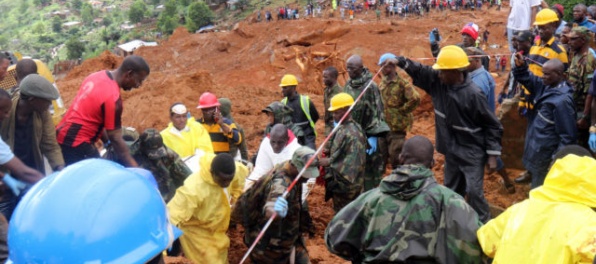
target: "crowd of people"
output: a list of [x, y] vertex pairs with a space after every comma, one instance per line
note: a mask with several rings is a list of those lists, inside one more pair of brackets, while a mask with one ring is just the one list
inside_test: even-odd
[[[245, 245], [255, 245], [249, 256], [253, 263], [311, 263], [302, 234], [315, 232], [306, 198], [317, 183], [325, 187], [325, 201], [332, 200], [334, 216], [325, 229], [325, 243], [330, 252], [355, 263], [405, 263], [416, 261], [439, 263], [483, 263], [485, 255], [500, 263], [593, 263], [596, 232], [596, 183], [591, 177], [596, 165], [592, 152], [596, 151], [596, 56], [590, 46], [596, 31], [589, 8], [580, 3], [573, 8], [573, 21], [563, 22], [564, 10], [560, 4], [538, 11], [540, 1], [512, 1], [507, 31], [511, 44], [510, 73], [502, 91], [495, 91], [495, 81], [489, 71], [489, 56], [477, 46], [479, 27], [472, 22], [462, 27], [460, 44], [443, 46], [437, 27], [430, 32], [431, 49], [437, 60], [431, 67], [392, 52], [380, 55], [377, 65], [382, 76], [378, 85], [358, 54], [350, 56], [344, 65], [349, 78], [343, 87], [338, 83], [339, 69], [330, 65], [322, 73], [324, 112], [320, 114], [309, 96], [300, 93], [300, 79], [290, 73], [283, 76], [279, 85], [283, 98], [262, 108], [267, 117], [262, 142], [254, 157], [249, 157], [244, 131], [232, 116], [232, 101], [207, 91], [198, 97], [197, 116], [182, 102], [173, 102], [169, 110], [170, 124], [161, 130], [150, 127], [141, 133], [122, 124], [123, 103], [120, 92], [139, 88], [150, 73], [150, 66], [141, 56], [128, 55], [117, 69], [94, 72], [81, 83], [78, 93], [58, 125], [53, 124], [49, 112], [51, 101], [59, 97], [56, 87], [38, 74], [35, 62], [24, 58], [16, 64], [17, 89], [12, 94], [0, 89], [0, 163], [5, 167], [0, 202], [0, 259], [19, 263], [56, 262], [61, 263], [94, 262], [161, 263], [164, 249], [170, 255], [183, 255], [195, 263], [228, 263], [229, 238], [226, 233], [231, 226], [243, 225]], [[503, 127], [496, 115], [497, 104], [513, 106], [528, 121], [522, 158], [526, 171], [514, 182], [531, 186], [529, 198], [505, 210], [500, 216], [492, 216], [484, 192], [484, 172], [498, 172], [508, 193], [517, 192], [501, 157]], [[430, 96], [434, 108], [435, 146], [424, 136], [408, 135], [415, 121], [413, 113], [422, 100], [414, 85]], [[443, 186], [436, 181], [433, 172], [435, 151], [445, 156]], [[4, 77], [8, 59], [0, 52], [0, 79]], [[496, 70], [506, 71], [506, 57], [496, 59]], [[315, 125], [322, 118], [325, 134], [318, 134]], [[318, 154], [316, 140], [328, 138]], [[392, 172], [384, 177], [387, 166]]]

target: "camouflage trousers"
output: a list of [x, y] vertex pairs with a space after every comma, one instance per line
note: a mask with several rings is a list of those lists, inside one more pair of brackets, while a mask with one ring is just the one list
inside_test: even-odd
[[382, 178], [384, 172], [385, 166], [385, 157], [383, 153], [378, 148], [377, 151], [371, 155], [367, 154], [366, 159], [365, 173], [364, 182], [364, 188], [363, 193], [374, 188], [378, 187]]
[[341, 209], [354, 200], [361, 194], [362, 190], [362, 188], [358, 189], [354, 189], [344, 192], [341, 193], [335, 192], [332, 193], [333, 207], [335, 213], [339, 212]]
[[[252, 263], [257, 264], [289, 264], [292, 251], [282, 250], [262, 250], [255, 248], [252, 252], [250, 256]], [[310, 264], [308, 253], [302, 242], [297, 242], [294, 247], [295, 249], [295, 264]]]

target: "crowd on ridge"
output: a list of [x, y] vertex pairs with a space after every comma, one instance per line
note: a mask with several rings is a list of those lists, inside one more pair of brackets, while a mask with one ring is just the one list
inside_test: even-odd
[[[381, 77], [379, 83], [359, 55], [351, 55], [344, 65], [350, 79], [342, 87], [338, 82], [339, 70], [331, 65], [322, 72], [324, 113], [319, 113], [310, 97], [301, 93], [300, 77], [286, 73], [279, 82], [282, 98], [263, 107], [262, 112], [267, 118], [262, 141], [254, 157], [249, 157], [244, 130], [233, 119], [232, 100], [217, 97], [217, 90], [200, 94], [195, 110], [181, 102], [171, 102], [168, 127], [139, 132], [122, 124], [123, 103], [120, 90], [129, 91], [140, 87], [152, 70], [144, 58], [134, 55], [126, 57], [117, 69], [94, 72], [83, 81], [76, 96], [60, 122], [55, 127], [49, 112], [51, 101], [60, 97], [54, 85], [38, 74], [34, 60], [22, 59], [16, 65], [17, 89], [0, 90], [0, 163], [5, 169], [2, 178], [0, 208], [0, 260], [15, 263], [74, 262], [163, 263], [163, 255], [183, 255], [195, 263], [228, 263], [229, 238], [226, 233], [231, 226], [243, 225], [245, 245], [255, 245], [249, 255], [252, 263], [311, 263], [303, 235], [315, 233], [306, 198], [317, 183], [325, 188], [325, 201], [331, 200], [335, 215], [326, 227], [324, 237], [328, 251], [354, 263], [404, 263], [416, 261], [439, 263], [484, 263], [487, 256], [497, 263], [593, 263], [596, 250], [596, 182], [591, 178], [596, 165], [593, 154], [596, 150], [596, 56], [593, 50], [596, 28], [590, 8], [581, 3], [573, 6], [573, 21], [564, 22], [565, 9], [559, 3], [547, 9], [539, 0], [524, 1], [512, 0], [507, 32], [511, 53], [508, 79], [501, 91], [496, 91], [494, 78], [489, 71], [491, 56], [478, 47], [479, 27], [472, 22], [462, 26], [460, 43], [444, 46], [438, 27], [430, 31], [430, 48], [437, 61], [431, 66], [388, 52], [380, 55], [377, 63]], [[527, 121], [522, 161], [527, 171], [512, 181], [501, 157], [503, 128], [496, 114], [498, 104], [515, 110]], [[516, 193], [515, 184], [530, 184], [529, 198], [512, 206], [497, 216], [491, 214], [484, 192], [484, 172], [500, 174], [506, 192]], [[413, 113], [420, 103], [420, 94], [414, 86], [430, 96], [434, 110], [436, 146], [423, 136], [409, 134], [415, 121]], [[435, 151], [445, 156], [443, 185], [436, 181], [433, 172]], [[9, 59], [0, 52], [0, 79], [5, 77]], [[330, 137], [317, 154], [316, 138]], [[507, 58], [495, 60], [501, 71], [507, 71]], [[318, 135], [315, 125], [322, 118], [325, 133]]]

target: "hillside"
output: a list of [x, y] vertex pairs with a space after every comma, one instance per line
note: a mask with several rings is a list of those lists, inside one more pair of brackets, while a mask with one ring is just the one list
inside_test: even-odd
[[[428, 31], [437, 26], [443, 37], [443, 45], [458, 43], [461, 38], [458, 30], [466, 23], [475, 22], [481, 27], [480, 31], [487, 29], [491, 32], [489, 43], [500, 48], [484, 47], [488, 54], [507, 54], [506, 39], [502, 37], [507, 12], [490, 9], [489, 11], [433, 12], [425, 17], [383, 19], [378, 23], [371, 11], [368, 15], [358, 14], [353, 22], [336, 19], [306, 19], [255, 23], [243, 22], [238, 24], [230, 31], [201, 34], [191, 34], [179, 27], [168, 40], [162, 41], [158, 47], [146, 47], [138, 49], [136, 54], [145, 57], [151, 66], [151, 74], [140, 89], [130, 92], [123, 92], [124, 108], [123, 122], [140, 130], [151, 127], [162, 129], [168, 124], [168, 108], [174, 102], [181, 101], [191, 108], [193, 116], [200, 116], [200, 111], [194, 108], [201, 93], [209, 91], [232, 100], [234, 118], [245, 129], [250, 152], [255, 152], [261, 139], [263, 129], [267, 121], [261, 110], [272, 101], [281, 100], [281, 92], [278, 86], [280, 78], [287, 73], [296, 74], [300, 80], [298, 91], [309, 95], [313, 100], [319, 112], [323, 113], [321, 71], [324, 67], [332, 65], [341, 70], [340, 83], [344, 84], [347, 78], [344, 61], [353, 54], [361, 54], [365, 64], [373, 73], [378, 70], [376, 63], [382, 53], [389, 52], [410, 57], [431, 64], [430, 60], [421, 59], [431, 57], [428, 40]], [[307, 242], [312, 263], [345, 263], [326, 250], [322, 236], [327, 223], [333, 215], [331, 204], [323, 201], [324, 188], [316, 187], [309, 198], [310, 208], [318, 230], [316, 236]], [[122, 58], [104, 52], [101, 56], [87, 60], [80, 66], [74, 69], [63, 79], [57, 81], [67, 105], [73, 99], [83, 78], [92, 72], [117, 66]], [[416, 119], [410, 135], [423, 135], [429, 137], [434, 143], [434, 115], [430, 100], [424, 91], [419, 91], [424, 100], [414, 115]], [[490, 202], [499, 206], [506, 207], [525, 198], [529, 189], [518, 185], [516, 195], [502, 194], [496, 175], [486, 176], [485, 192]], [[239, 230], [229, 230], [232, 243], [230, 250], [230, 263], [237, 263], [246, 250]], [[434, 169], [438, 180], [442, 182], [443, 155], [435, 154], [437, 164]], [[501, 89], [505, 76], [497, 76], [497, 92]], [[318, 134], [323, 134], [323, 122], [317, 122]], [[494, 57], [491, 61], [491, 69], [494, 65]]]

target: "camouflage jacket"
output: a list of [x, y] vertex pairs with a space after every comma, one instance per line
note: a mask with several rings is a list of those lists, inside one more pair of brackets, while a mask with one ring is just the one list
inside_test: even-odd
[[131, 154], [139, 165], [139, 167], [146, 169], [152, 172], [158, 184], [158, 187], [163, 199], [167, 203], [174, 195], [177, 188], [183, 185], [184, 181], [192, 172], [174, 151], [166, 147], [167, 155], [166, 157], [155, 160], [150, 159], [140, 150], [139, 141], [136, 141], [130, 148]]
[[366, 160], [366, 156], [367, 140], [360, 126], [351, 120], [345, 120], [335, 133], [330, 141], [330, 164], [329, 168], [350, 183], [363, 185], [364, 171]]
[[596, 60], [590, 51], [587, 51], [583, 54], [572, 54], [571, 62], [567, 72], [568, 74], [568, 81], [574, 89], [574, 93], [573, 98], [576, 105], [577, 113], [579, 114], [583, 112], [585, 105], [585, 101], [588, 91], [590, 85], [593, 77], [593, 74], [596, 69]]
[[386, 121], [392, 132], [404, 132], [410, 130], [413, 122], [414, 117], [412, 113], [420, 103], [420, 97], [418, 93], [407, 80], [400, 77], [398, 73], [395, 80], [390, 80], [386, 77], [384, 77], [379, 87], [382, 97], [384, 108], [384, 113]]
[[[305, 219], [311, 219], [307, 208], [302, 206], [301, 198], [302, 188], [302, 184], [296, 184], [286, 197], [288, 204], [288, 212], [285, 218], [278, 218], [273, 222], [257, 245], [256, 250], [273, 251], [290, 254], [292, 246], [301, 241], [301, 233], [308, 228], [305, 224]], [[252, 244], [268, 220], [264, 215], [268, 207], [273, 208], [274, 204], [277, 199], [288, 187], [294, 179], [289, 176], [289, 169], [291, 165], [289, 161], [276, 165], [272, 171], [266, 176], [261, 178], [252, 188], [257, 188], [262, 195], [254, 194], [253, 197], [259, 197], [263, 199], [262, 201], [246, 201], [254, 205], [263, 205], [257, 212], [247, 212], [252, 215], [251, 219], [244, 219], [243, 224], [245, 231], [245, 245], [251, 245]], [[242, 215], [241, 208], [235, 209], [232, 218], [236, 222], [240, 222]], [[245, 198], [242, 197], [238, 199], [242, 202]]]
[[383, 110], [383, 104], [379, 90], [376, 84], [372, 80], [372, 74], [366, 69], [364, 69], [362, 75], [359, 79], [349, 79], [344, 88], [344, 92], [350, 94], [355, 100], [369, 83], [369, 81], [372, 83], [368, 90], [357, 103], [352, 110], [351, 115], [354, 121], [360, 125], [365, 132], [367, 137], [374, 136], [381, 136], [390, 131], [389, 128], [385, 122]]
[[447, 188], [436, 183], [431, 170], [420, 165], [405, 165], [396, 169], [382, 181], [380, 187], [362, 194], [336, 214], [327, 227], [325, 234], [326, 245], [330, 252], [357, 263], [481, 263], [482, 259], [481, 249], [475, 233], [481, 225], [477, 215], [462, 197]]
[[325, 87], [324, 94], [324, 111], [325, 131], [325, 135], [328, 135], [332, 130], [334, 126], [334, 121], [332, 115], [332, 113], [328, 110], [330, 106], [330, 102], [331, 98], [337, 94], [342, 92], [343, 88], [336, 83], [333, 87]]

